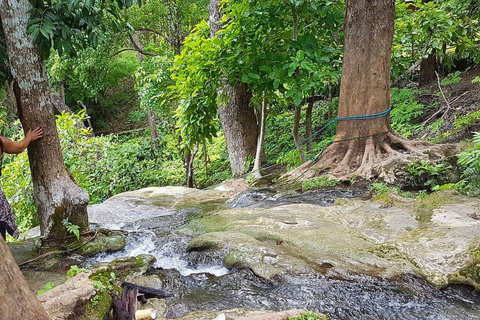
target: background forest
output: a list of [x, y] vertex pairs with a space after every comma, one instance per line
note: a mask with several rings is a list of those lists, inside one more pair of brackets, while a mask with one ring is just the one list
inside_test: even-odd
[[[209, 2], [204, 0], [148, 0], [139, 5], [131, 3], [94, 19], [91, 13], [103, 10], [98, 1], [78, 1], [56, 0], [36, 3], [30, 23], [30, 33], [46, 61], [49, 81], [56, 101], [58, 129], [66, 168], [77, 183], [89, 193], [92, 203], [98, 203], [117, 193], [153, 186], [184, 185], [200, 188], [212, 187], [224, 180], [252, 172], [254, 155], [247, 160], [245, 167], [233, 174], [218, 111], [218, 104], [229, 99], [224, 83], [244, 85], [251, 96], [250, 103], [259, 122], [263, 111], [266, 121], [263, 163], [277, 164], [286, 169], [293, 168], [321, 153], [334, 138], [334, 125], [318, 132], [336, 116], [342, 63], [344, 1], [308, 0], [223, 0], [223, 25], [216, 37], [212, 37], [209, 15]], [[480, 0], [418, 1], [397, 1], [392, 63], [392, 129], [407, 138], [426, 140], [437, 143], [462, 143], [463, 151], [457, 158], [438, 163], [419, 162], [410, 164], [397, 191], [421, 191], [419, 195], [441, 189], [454, 188], [473, 197], [480, 193], [480, 136], [475, 133], [480, 123], [480, 67], [479, 29]], [[1, 185], [17, 217], [19, 228], [24, 231], [37, 224], [27, 153], [14, 157], [4, 156]], [[6, 81], [0, 88], [0, 134], [17, 141], [21, 131], [11, 87]], [[69, 12], [89, 15], [76, 28], [61, 22], [69, 19], [61, 9], [69, 5]], [[336, 185], [336, 180], [322, 178], [303, 183], [304, 189]], [[371, 187], [378, 193], [393, 187], [375, 182]]]

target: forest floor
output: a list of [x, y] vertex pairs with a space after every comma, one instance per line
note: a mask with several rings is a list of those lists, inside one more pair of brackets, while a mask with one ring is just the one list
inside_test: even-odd
[[[417, 139], [422, 139], [443, 136], [442, 142], [449, 143], [455, 143], [472, 138], [473, 132], [480, 131], [480, 115], [474, 113], [480, 109], [480, 84], [473, 81], [480, 76], [480, 67], [476, 66], [461, 73], [461, 79], [458, 83], [454, 83], [440, 86], [438, 82], [433, 83], [427, 87], [421, 88], [423, 92], [417, 96], [417, 100], [424, 105], [430, 108], [430, 112], [426, 114], [426, 116], [422, 123], [425, 127], [432, 124], [439, 119], [445, 120], [440, 127], [438, 132], [432, 132], [431, 130], [425, 129], [415, 134], [412, 138]], [[467, 122], [463, 127], [455, 124], [460, 117], [467, 117]], [[450, 132], [450, 135], [444, 133]]]

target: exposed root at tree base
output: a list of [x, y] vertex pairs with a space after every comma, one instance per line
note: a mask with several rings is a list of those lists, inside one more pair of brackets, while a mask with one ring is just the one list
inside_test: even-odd
[[325, 150], [318, 162], [312, 165], [311, 160], [284, 176], [287, 181], [309, 179], [323, 174], [327, 174], [339, 180], [355, 178], [371, 179], [376, 178], [382, 179], [388, 183], [393, 183], [405, 170], [408, 163], [424, 160], [438, 162], [460, 151], [458, 147], [450, 144], [438, 145], [422, 141], [416, 141], [408, 140], [392, 132], [384, 134], [346, 141], [335, 142]]

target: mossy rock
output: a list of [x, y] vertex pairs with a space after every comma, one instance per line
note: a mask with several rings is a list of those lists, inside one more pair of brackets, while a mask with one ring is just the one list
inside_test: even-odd
[[263, 254], [258, 252], [248, 252], [236, 250], [233, 250], [226, 255], [223, 260], [223, 264], [226, 268], [231, 269], [235, 268], [238, 269], [242, 269], [249, 268], [254, 265], [262, 261]]
[[480, 291], [480, 243], [478, 247], [472, 248], [471, 253], [471, 262], [465, 267], [458, 271], [450, 277], [449, 282], [452, 283], [457, 283], [464, 284], [466, 283], [472, 286], [478, 291]]
[[85, 310], [85, 314], [82, 320], [106, 320], [110, 318], [109, 315], [111, 309], [113, 305], [113, 299], [107, 291], [103, 291], [96, 294], [92, 300], [88, 303]]
[[119, 258], [107, 264], [107, 268], [115, 272], [117, 277], [121, 279], [128, 275], [135, 274], [142, 274], [146, 272], [152, 263], [153, 264], [157, 259], [152, 255], [146, 254], [142, 254], [135, 257], [125, 257]]
[[126, 240], [124, 236], [119, 234], [113, 234], [107, 235], [99, 233], [94, 240], [88, 243], [76, 251], [78, 253], [83, 256], [88, 257], [103, 252], [109, 252], [116, 251], [120, 250], [124, 248], [126, 244]]

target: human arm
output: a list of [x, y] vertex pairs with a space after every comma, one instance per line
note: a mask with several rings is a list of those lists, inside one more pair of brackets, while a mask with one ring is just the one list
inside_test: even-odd
[[15, 142], [8, 139], [4, 137], [0, 137], [2, 141], [5, 150], [1, 150], [6, 153], [13, 154], [18, 154], [22, 152], [29, 146], [30, 142], [34, 141], [42, 137], [43, 135], [43, 129], [39, 127], [36, 127], [38, 128], [28, 130], [28, 131], [23, 140], [19, 142]]

